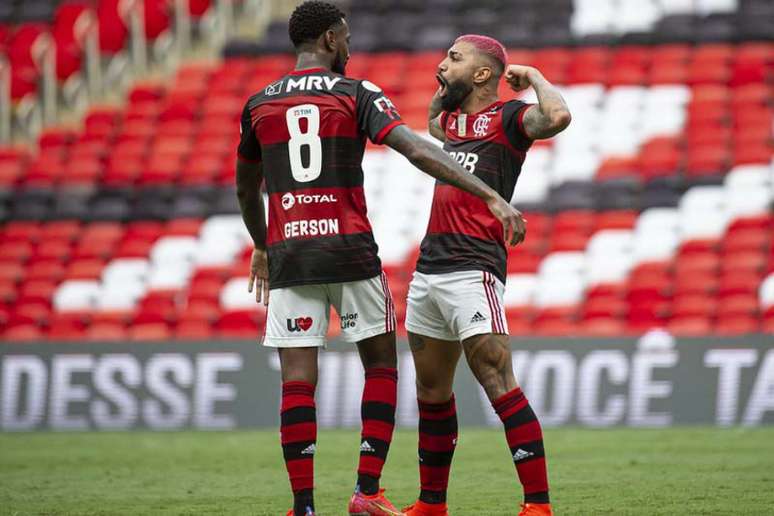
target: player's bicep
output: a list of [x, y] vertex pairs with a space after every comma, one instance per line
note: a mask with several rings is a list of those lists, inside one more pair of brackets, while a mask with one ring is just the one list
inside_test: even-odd
[[237, 158], [236, 171], [236, 180], [237, 192], [241, 194], [246, 195], [260, 191], [261, 184], [263, 180], [263, 164], [259, 162], [255, 162], [244, 160], [241, 156]]
[[550, 138], [556, 135], [561, 130], [557, 130], [552, 123], [550, 117], [544, 115], [538, 105], [531, 105], [523, 109], [520, 125], [522, 128], [523, 132], [528, 138], [533, 140]]
[[245, 105], [240, 121], [240, 139], [237, 152], [240, 159], [244, 161], [257, 163], [261, 161], [261, 149], [255, 131], [252, 120], [252, 115], [248, 104]]

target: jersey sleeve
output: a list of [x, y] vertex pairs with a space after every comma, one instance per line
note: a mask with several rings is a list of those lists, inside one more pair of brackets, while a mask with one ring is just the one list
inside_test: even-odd
[[356, 101], [358, 124], [360, 131], [368, 137], [374, 144], [381, 144], [390, 131], [396, 127], [404, 124], [395, 106], [379, 87], [368, 81], [360, 81], [357, 86]]
[[245, 161], [257, 163], [261, 161], [261, 150], [252, 121], [251, 113], [248, 101], [243, 110], [240, 122], [240, 140], [238, 148], [238, 156]]
[[516, 100], [505, 103], [503, 110], [503, 122], [504, 130], [511, 144], [516, 148], [523, 149], [530, 146], [533, 141], [527, 135], [523, 123], [524, 116], [528, 108], [533, 105]]

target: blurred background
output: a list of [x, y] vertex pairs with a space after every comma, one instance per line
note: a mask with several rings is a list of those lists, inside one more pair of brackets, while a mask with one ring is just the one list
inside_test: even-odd
[[[393, 0], [339, 2], [349, 15], [353, 52], [347, 75], [370, 80], [384, 88], [413, 130], [426, 132], [427, 105], [436, 88], [434, 70], [454, 38], [463, 33], [483, 33], [500, 39], [509, 50], [510, 62], [533, 65], [562, 89], [574, 117], [569, 129], [550, 141], [536, 143], [528, 155], [513, 201], [530, 221], [527, 242], [510, 251], [505, 301], [511, 335], [533, 342], [552, 337], [557, 347], [570, 349], [577, 338], [594, 339], [610, 349], [630, 349], [637, 338], [655, 330], [657, 345], [673, 346], [673, 338], [696, 337], [723, 346], [756, 341], [762, 353], [771, 349], [774, 330], [774, 125], [774, 3], [769, 0]], [[263, 331], [266, 315], [246, 291], [250, 244], [235, 201], [234, 176], [239, 115], [247, 98], [295, 66], [287, 34], [287, 19], [296, 2], [249, 0], [4, 0], [0, 1], [0, 337], [7, 353], [12, 342], [38, 343], [45, 362], [59, 347], [90, 341], [115, 344], [130, 353], [196, 341], [217, 350], [234, 341], [254, 343]], [[407, 289], [429, 213], [433, 183], [396, 153], [369, 145], [364, 162], [369, 212], [402, 325]], [[502, 98], [515, 96], [503, 86]]]

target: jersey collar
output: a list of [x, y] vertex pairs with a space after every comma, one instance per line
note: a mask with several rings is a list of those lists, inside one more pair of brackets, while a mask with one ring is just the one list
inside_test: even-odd
[[[475, 113], [468, 114], [466, 115], [470, 117], [474, 117], [498, 109], [502, 106], [503, 102], [499, 99]], [[455, 114], [459, 115], [462, 114], [460, 109], [458, 109]]]
[[309, 68], [297, 70], [293, 70], [289, 72], [289, 75], [304, 75], [312, 73], [323, 72], [328, 72], [330, 71], [323, 67], [316, 67], [312, 68]]

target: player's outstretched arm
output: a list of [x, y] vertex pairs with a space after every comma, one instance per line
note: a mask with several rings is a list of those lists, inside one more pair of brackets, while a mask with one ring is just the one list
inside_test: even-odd
[[417, 135], [403, 124], [393, 129], [382, 142], [404, 155], [415, 166], [432, 177], [468, 192], [484, 200], [492, 213], [503, 225], [505, 242], [511, 245], [516, 245], [524, 240], [526, 232], [526, 225], [521, 213], [513, 207], [494, 190], [474, 175], [468, 172], [439, 147]]
[[524, 115], [523, 122], [524, 129], [528, 137], [532, 139], [543, 139], [550, 138], [567, 128], [571, 121], [571, 114], [565, 101], [557, 88], [553, 85], [534, 67], [518, 65], [510, 65], [506, 71], [505, 78], [513, 90], [520, 91], [532, 86], [538, 98], [538, 105], [529, 107]]
[[428, 126], [429, 134], [440, 141], [445, 143], [445, 132], [441, 125], [441, 114], [442, 110], [441, 105], [440, 88], [434, 95], [429, 106], [428, 113]]
[[266, 226], [264, 206], [261, 190], [261, 185], [263, 178], [262, 163], [252, 163], [238, 159], [236, 169], [236, 177], [237, 195], [243, 220], [254, 243], [248, 287], [248, 291], [252, 293], [253, 287], [257, 279], [256, 292], [256, 302], [268, 304], [269, 297], [268, 264], [266, 249]]

